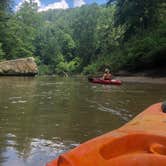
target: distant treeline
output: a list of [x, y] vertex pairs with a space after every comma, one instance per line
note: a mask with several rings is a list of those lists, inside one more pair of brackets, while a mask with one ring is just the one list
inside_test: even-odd
[[5, 60], [33, 56], [35, 58], [40, 70], [41, 74], [81, 73], [82, 72], [86, 74], [90, 73], [94, 73], [101, 70], [106, 67], [110, 67], [112, 71], [125, 70], [129, 70], [133, 71], [154, 68], [165, 65], [166, 57], [166, 2], [163, 0], [148, 0], [144, 1], [136, 0], [130, 0], [126, 1], [122, 0], [110, 1], [105, 5], [100, 6], [96, 4], [81, 6], [83, 7], [64, 10], [51, 10], [44, 12], [38, 12], [37, 4], [30, 2], [25, 2], [17, 12], [12, 12], [12, 0], [2, 0], [0, 3], [0, 60]]

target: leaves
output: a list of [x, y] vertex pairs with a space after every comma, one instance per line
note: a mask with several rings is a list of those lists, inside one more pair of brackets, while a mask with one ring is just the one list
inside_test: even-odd
[[72, 73], [84, 71], [85, 73], [96, 72], [97, 70], [101, 70], [105, 67], [111, 67], [111, 70], [117, 70], [121, 68], [141, 68], [145, 64], [151, 65], [158, 57], [162, 59], [166, 41], [165, 38], [165, 2], [162, 0], [147, 0], [143, 1], [137, 0], [133, 1], [129, 0], [119, 0], [115, 1], [111, 0], [109, 6], [100, 6], [96, 4], [89, 5], [85, 5], [79, 8], [64, 10], [51, 10], [44, 12], [38, 12], [37, 5], [31, 1], [29, 3], [25, 1], [18, 12], [11, 14], [10, 6], [11, 6], [10, 0], [2, 0], [0, 4], [0, 59], [12, 59], [30, 56], [34, 56], [38, 63], [41, 73], [51, 74], [54, 73]]

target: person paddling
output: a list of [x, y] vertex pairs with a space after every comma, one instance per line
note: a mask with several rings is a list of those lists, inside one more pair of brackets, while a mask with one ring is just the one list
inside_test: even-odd
[[107, 68], [106, 68], [102, 78], [104, 80], [111, 80], [112, 78], [112, 74], [111, 74], [109, 69]]

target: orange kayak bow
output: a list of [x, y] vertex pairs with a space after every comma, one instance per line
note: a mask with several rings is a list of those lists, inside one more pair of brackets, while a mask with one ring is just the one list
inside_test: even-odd
[[155, 166], [157, 165], [162, 166], [166, 166], [166, 112], [166, 104], [159, 103], [151, 106], [146, 110], [137, 116], [131, 121], [126, 124], [120, 128], [108, 133], [101, 136], [95, 138], [82, 144], [74, 149], [66, 153], [61, 155], [56, 159], [47, 164], [47, 166]]

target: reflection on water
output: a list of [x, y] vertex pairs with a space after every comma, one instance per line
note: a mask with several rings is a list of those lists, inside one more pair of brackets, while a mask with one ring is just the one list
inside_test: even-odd
[[[28, 147], [26, 146], [20, 151], [18, 151], [16, 150], [19, 145], [18, 144], [13, 138], [13, 140], [9, 137], [5, 139], [7, 140], [7, 142], [5, 146], [6, 146], [6, 150], [2, 153], [2, 157], [6, 160], [3, 161], [3, 165], [7, 166], [12, 165], [18, 165], [16, 166], [25, 165], [29, 166], [36, 165], [44, 165], [44, 164], [48, 159], [53, 158], [66, 151], [79, 145], [71, 141], [66, 142], [62, 142], [60, 139], [54, 138], [53, 137], [53, 141], [44, 139], [34, 138], [29, 141], [28, 139], [26, 140], [30, 142], [28, 143]], [[10, 135], [15, 138], [16, 138], [16, 136], [10, 133], [6, 135]]]
[[13, 165], [14, 166], [40, 166], [62, 153], [76, 146], [82, 142], [119, 127], [148, 106], [157, 102], [162, 101], [166, 98], [165, 85], [125, 83], [121, 86], [106, 86], [88, 83], [86, 78], [71, 78], [49, 77], [26, 78], [18, 77], [0, 77], [0, 165], [5, 166]]

